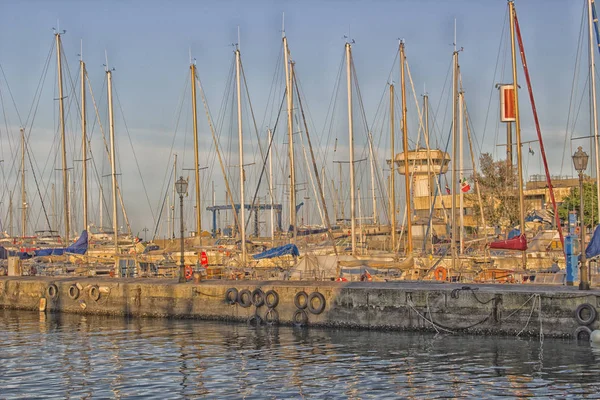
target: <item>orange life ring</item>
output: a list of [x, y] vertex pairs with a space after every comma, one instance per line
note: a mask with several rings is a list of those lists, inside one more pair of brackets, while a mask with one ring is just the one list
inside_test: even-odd
[[441, 266], [440, 266], [435, 269], [434, 274], [435, 279], [439, 281], [446, 281], [448, 273], [446, 268]]
[[193, 274], [193, 269], [190, 265], [186, 265], [188, 266], [185, 266], [185, 273], [184, 273], [186, 280], [190, 280], [192, 278]]

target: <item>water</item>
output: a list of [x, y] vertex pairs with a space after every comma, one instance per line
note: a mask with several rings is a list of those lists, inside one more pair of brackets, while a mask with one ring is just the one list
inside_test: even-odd
[[255, 328], [240, 324], [229, 324], [190, 320], [137, 319], [61, 314], [45, 314], [0, 310], [0, 398], [196, 398], [433, 398], [556, 397], [565, 398], [598, 397], [600, 392], [600, 352], [588, 345], [568, 340], [547, 340], [488, 337], [435, 335], [412, 333], [280, 328]]

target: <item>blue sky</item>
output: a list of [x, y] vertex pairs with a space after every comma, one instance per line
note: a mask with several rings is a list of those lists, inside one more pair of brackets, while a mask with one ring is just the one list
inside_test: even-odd
[[[127, 124], [153, 209], [161, 202], [164, 171], [170, 163], [171, 145], [182, 95], [185, 101], [173, 150], [189, 161], [194, 154], [183, 147], [191, 142], [187, 83], [190, 48], [196, 61], [215, 119], [225, 91], [239, 25], [241, 36], [241, 51], [253, 106], [259, 123], [263, 121], [272, 79], [281, 49], [281, 18], [285, 11], [285, 28], [317, 136], [325, 134], [326, 117], [344, 48], [344, 34], [354, 39], [353, 54], [368, 122], [372, 123], [397, 52], [398, 38], [404, 38], [409, 64], [419, 96], [425, 86], [433, 105], [446, 104], [448, 94], [441, 95], [452, 54], [454, 23], [456, 19], [461, 68], [470, 114], [483, 151], [497, 152], [496, 143], [503, 143], [502, 128], [497, 136], [495, 83], [509, 80], [509, 53], [503, 52], [509, 36], [506, 25], [498, 70], [494, 76], [507, 7], [505, 0], [467, 1], [211, 1], [4, 1], [0, 5], [0, 61], [20, 114], [25, 120], [53, 40], [52, 27], [68, 30], [62, 41], [72, 77], [76, 80], [81, 39], [84, 57], [102, 117], [107, 113], [103, 91], [105, 50], [111, 67], [115, 67], [114, 82], [123, 111], [116, 110], [121, 179], [126, 203], [135, 234], [153, 223], [133, 158], [123, 119]], [[568, 157], [561, 172], [560, 160], [570, 155], [569, 140], [565, 152], [565, 132], [584, 1], [517, 1], [516, 3], [543, 131], [553, 174], [572, 174]], [[55, 60], [50, 65], [29, 141], [38, 162], [43, 165], [56, 135]], [[2, 77], [3, 103], [9, 122], [1, 125], [3, 142], [18, 135], [19, 120], [6, 96], [6, 86]], [[72, 116], [67, 128], [71, 144], [70, 165], [77, 164], [78, 134], [77, 118]], [[528, 101], [522, 101], [523, 140], [533, 140], [535, 136]], [[574, 136], [588, 135], [587, 101], [583, 101]], [[11, 185], [16, 185], [8, 148], [4, 143], [5, 173]], [[225, 201], [218, 168], [207, 181], [216, 180], [218, 202]], [[211, 142], [203, 108], [199, 107], [201, 135]], [[537, 147], [535, 158], [528, 160], [527, 175], [540, 172]], [[578, 103], [585, 89], [583, 76], [576, 80]], [[43, 225], [38, 212], [31, 219], [32, 227]], [[347, 143], [347, 133], [338, 133], [340, 143]], [[97, 160], [106, 175], [107, 161]], [[387, 139], [383, 138], [381, 152], [385, 152]], [[443, 105], [436, 119], [442, 122]], [[418, 123], [414, 114], [408, 125]], [[442, 130], [448, 132], [448, 116]], [[398, 82], [397, 64], [393, 79]], [[346, 106], [340, 102], [341, 117]], [[520, 84], [526, 86], [521, 73]], [[210, 215], [203, 213], [206, 223]]]

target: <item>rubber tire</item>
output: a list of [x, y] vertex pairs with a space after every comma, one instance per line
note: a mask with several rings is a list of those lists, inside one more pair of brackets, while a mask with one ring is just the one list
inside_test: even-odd
[[[591, 304], [587, 303], [583, 303], [578, 306], [575, 311], [575, 317], [579, 324], [584, 325], [589, 325], [594, 322], [597, 316], [597, 314], [596, 310]], [[585, 319], [581, 316], [582, 311], [584, 310], [586, 309], [590, 312], [589, 318]]]
[[99, 287], [95, 285], [89, 288], [89, 296], [92, 300], [97, 302], [100, 298], [100, 294]]
[[252, 292], [252, 302], [255, 307], [260, 307], [265, 304], [265, 294], [262, 289], [258, 288], [253, 291]]
[[71, 285], [68, 290], [68, 294], [69, 298], [73, 300], [77, 300], [80, 294], [80, 292], [79, 288], [75, 285]]
[[238, 304], [243, 307], [246, 308], [252, 306], [252, 294], [248, 289], [244, 289], [238, 292]]
[[58, 293], [59, 295], [58, 288], [55, 284], [51, 284], [47, 287], [46, 292], [47, 296], [51, 299], [55, 299], [58, 298]]
[[[302, 310], [306, 308], [308, 304], [308, 296], [306, 292], [305, 291], [301, 291], [297, 293], [296, 294], [294, 298], [294, 304], [297, 308]], [[302, 304], [300, 301], [300, 297], [304, 298], [304, 302]]]
[[279, 324], [279, 315], [277, 311], [273, 308], [269, 308], [265, 314], [264, 318], [263, 318], [265, 323], [270, 326], [277, 325]]
[[308, 316], [305, 310], [301, 309], [297, 309], [294, 313], [292, 319], [293, 324], [297, 327], [303, 327], [307, 325], [308, 321]]
[[[268, 308], [273, 309], [278, 305], [279, 301], [279, 297], [278, 293], [274, 290], [270, 290], [265, 293], [265, 303]], [[272, 298], [273, 300], [271, 301], [268, 299]]]
[[263, 320], [259, 315], [255, 314], [248, 318], [247, 323], [250, 326], [257, 326], [263, 325], [264, 321]]
[[[587, 341], [589, 342], [591, 338], [591, 333], [592, 333], [591, 329], [586, 326], [579, 326], [574, 332], [574, 336], [575, 340], [580, 341]], [[580, 338], [580, 334], [581, 336], [582, 334], [587, 335], [587, 338], [583, 337], [584, 338]]]
[[235, 288], [228, 288], [225, 294], [225, 302], [230, 305], [233, 305], [237, 303], [239, 298], [239, 294], [237, 289]]
[[[307, 305], [308, 310], [313, 314], [317, 315], [322, 313], [324, 311], [326, 304], [325, 298], [321, 293], [317, 292], [314, 292], [309, 295]], [[319, 307], [313, 307], [312, 303], [314, 299], [318, 299], [319, 301]]]

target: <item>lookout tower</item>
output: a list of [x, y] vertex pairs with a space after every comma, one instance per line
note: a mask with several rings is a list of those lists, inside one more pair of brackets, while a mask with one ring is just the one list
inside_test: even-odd
[[[409, 172], [413, 175], [413, 180], [412, 184], [414, 197], [425, 197], [433, 195], [435, 190], [435, 177], [439, 175], [447, 172], [450, 159], [449, 153], [439, 150], [429, 150], [421, 148], [421, 149], [408, 151]], [[405, 174], [405, 163], [404, 152], [396, 154], [395, 158], [396, 168], [401, 175]]]

